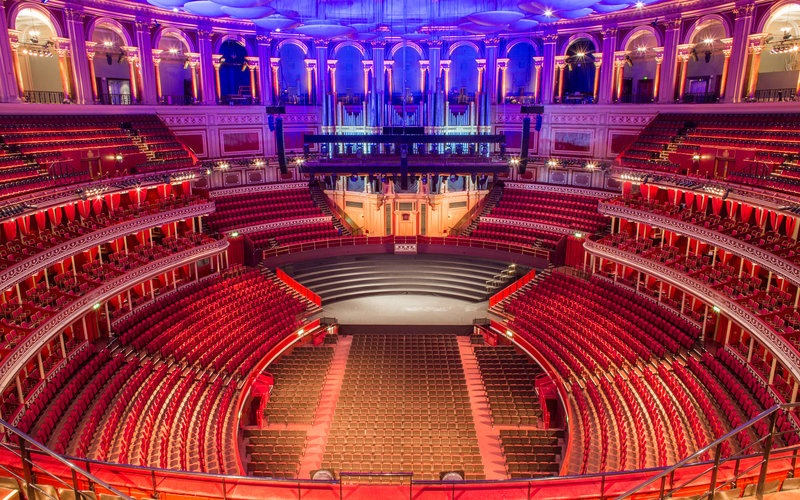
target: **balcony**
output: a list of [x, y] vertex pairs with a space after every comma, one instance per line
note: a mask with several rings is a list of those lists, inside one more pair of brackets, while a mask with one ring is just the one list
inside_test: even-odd
[[703, 92], [701, 93], [685, 93], [680, 101], [680, 102], [685, 103], [706, 104], [719, 102], [719, 95], [715, 92]]
[[69, 100], [65, 98], [64, 92], [46, 91], [26, 90], [24, 93], [24, 100], [29, 103], [46, 104], [60, 104], [69, 103]]
[[159, 102], [164, 105], [177, 105], [181, 106], [197, 104], [193, 96], [189, 95], [162, 95]]
[[653, 103], [655, 100], [653, 96], [649, 94], [626, 94], [628, 95], [623, 95], [616, 101], [619, 103], [624, 103], [628, 104], [633, 103], [638, 104], [649, 103]]
[[797, 93], [797, 89], [793, 88], [785, 88], [781, 89], [767, 89], [757, 90], [752, 98], [747, 99], [748, 102], [772, 102], [797, 101], [798, 96]]

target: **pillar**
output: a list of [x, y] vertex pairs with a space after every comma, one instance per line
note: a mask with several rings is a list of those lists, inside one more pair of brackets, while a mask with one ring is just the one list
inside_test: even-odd
[[499, 39], [495, 37], [485, 39], [485, 51], [484, 55], [487, 70], [484, 73], [484, 91], [481, 104], [482, 112], [480, 113], [482, 117], [481, 125], [486, 133], [491, 130], [493, 108], [497, 93], [497, 87], [498, 83], [494, 69], [497, 65], [499, 50]]
[[258, 62], [257, 78], [258, 82], [258, 87], [261, 103], [267, 105], [271, 105], [275, 104], [274, 97], [273, 81], [271, 75], [270, 51], [271, 43], [271, 39], [267, 36], [259, 33], [256, 37], [256, 47]]
[[19, 59], [19, 38], [20, 32], [16, 30], [8, 30], [12, 70], [14, 74], [14, 86], [16, 87], [14, 94], [18, 96], [18, 100], [24, 100], [25, 92]]
[[252, 103], [255, 104], [258, 102], [259, 89], [257, 85], [258, 83], [257, 73], [258, 67], [258, 57], [246, 57], [245, 59], [250, 75], [250, 79], [251, 95]]
[[557, 70], [557, 81], [555, 93], [553, 102], [560, 103], [562, 102], [564, 87], [563, 83], [564, 77], [564, 72], [566, 64], [566, 56], [555, 56], [555, 63]]
[[[434, 122], [435, 112], [435, 108], [437, 104], [437, 94], [439, 83], [439, 66], [441, 50], [441, 41], [435, 40], [428, 43], [429, 68], [428, 81], [426, 96], [426, 117], [425, 121], [426, 127], [426, 133], [432, 133], [432, 127], [438, 125]], [[487, 80], [487, 90], [489, 87], [489, 83]], [[374, 53], [378, 49], [372, 49]]]
[[162, 91], [160, 73], [160, 68], [161, 56], [164, 50], [158, 49], [152, 49], [152, 59], [154, 70], [154, 77], [155, 81], [157, 102], [161, 103], [162, 97]]
[[664, 50], [662, 46], [655, 48], [656, 53], [654, 58], [656, 63], [656, 69], [655, 73], [653, 89], [654, 93], [652, 98], [653, 102], [658, 102], [659, 96], [662, 67], [664, 55], [663, 56]]
[[138, 54], [137, 67], [140, 78], [140, 97], [142, 103], [151, 105], [157, 103], [155, 67], [149, 63], [153, 58], [151, 36], [151, 32], [153, 25], [150, 20], [137, 20], [134, 24], [135, 41], [138, 48]]
[[602, 65], [600, 69], [600, 83], [598, 91], [599, 95], [598, 98], [600, 103], [605, 104], [609, 104], [613, 102], [614, 96], [613, 85], [614, 87], [614, 56], [618, 40], [618, 30], [614, 28], [603, 29], [602, 51], [601, 58], [606, 64]]
[[51, 38], [54, 42], [54, 48], [58, 57], [60, 77], [65, 101], [71, 101], [70, 71], [69, 70], [69, 39], [53, 37]]
[[600, 79], [600, 75], [602, 63], [602, 54], [596, 54], [594, 63], [595, 67], [594, 82], [593, 87], [592, 102], [597, 104], [598, 100], [598, 94]]
[[748, 99], [753, 100], [755, 96], [757, 85], [760, 62], [760, 54], [764, 47], [764, 41], [770, 35], [766, 33], [758, 33], [748, 37], [749, 52], [751, 53], [748, 75], [749, 73], [747, 92]]
[[542, 92], [542, 104], [551, 104], [553, 101], [555, 78], [555, 68], [556, 45], [558, 38], [558, 34], [550, 34], [543, 37], [543, 63]]
[[199, 102], [199, 78], [200, 56], [198, 53], [186, 53], [190, 70], [190, 74], [192, 87], [192, 93], [193, 103]]
[[[6, 20], [7, 19], [4, 4], [0, 4], [0, 32], [3, 36], [0, 36], [0, 54], [10, 54], [12, 57], [0, 57], [0, 102], [19, 102], [21, 97], [15, 64], [15, 57], [16, 47], [12, 48], [10, 32]], [[10, 36], [4, 36], [8, 32]]]
[[212, 54], [212, 63], [214, 71], [214, 80], [215, 98], [217, 103], [221, 103], [221, 98], [222, 96], [221, 91], [220, 72], [222, 55], [216, 54]]
[[95, 46], [98, 44], [95, 42], [87, 41], [85, 42], [86, 48], [87, 62], [89, 73], [89, 77], [91, 84], [92, 98], [92, 102], [96, 103], [99, 99], [99, 95], [97, 85], [95, 70], [94, 66]]
[[748, 55], [748, 36], [753, 29], [754, 17], [754, 4], [733, 8], [734, 22], [730, 60], [728, 70], [728, 74], [724, 91], [724, 102], [741, 102], [745, 91], [745, 75], [747, 67]]
[[615, 102], [620, 102], [622, 92], [624, 71], [624, 67], [626, 63], [627, 52], [623, 51], [616, 51], [614, 57], [614, 71], [615, 77], [614, 88], [615, 88], [614, 95]]
[[211, 32], [206, 30], [197, 30], [199, 58], [199, 73], [200, 93], [203, 104], [216, 104], [215, 83], [211, 37]]
[[308, 104], [310, 105], [314, 103], [314, 74], [316, 67], [316, 63], [317, 63], [315, 59], [305, 59], [304, 61], [306, 72], [306, 82], [308, 89]]
[[[364, 86], [363, 88], [364, 100], [366, 104], [366, 109], [370, 109], [371, 97], [369, 89], [370, 89], [370, 82], [373, 77], [374, 71], [374, 61], [364, 59], [362, 62], [362, 67], [364, 79]], [[365, 126], [370, 126], [370, 124], [374, 122], [373, 113], [367, 111], [364, 119]], [[374, 86], [373, 88], [373, 95], [374, 93]]]
[[500, 89], [499, 98], [499, 104], [504, 104], [505, 102], [507, 89], [506, 88], [506, 72], [508, 67], [509, 59], [507, 58], [498, 58], [497, 61], [497, 66], [499, 70], [498, 83]]
[[670, 103], [674, 101], [675, 95], [675, 76], [677, 68], [678, 54], [678, 46], [680, 37], [681, 19], [674, 19], [666, 21], [665, 26], [663, 61], [661, 69], [659, 96], [658, 102], [663, 103]]
[[691, 56], [692, 44], [683, 44], [678, 46], [678, 54], [679, 66], [677, 86], [677, 101], [682, 102], [685, 90], [686, 80], [686, 74], [688, 65], [688, 61]]
[[280, 58], [272, 57], [270, 60], [270, 65], [272, 84], [271, 88], [273, 92], [273, 102], [276, 104], [280, 104], [280, 100], [281, 92], [279, 80], [279, 74]]
[[94, 70], [88, 57], [88, 43], [85, 39], [84, 12], [76, 7], [69, 7], [64, 10], [65, 26], [65, 34], [69, 41], [69, 64], [67, 69], [71, 69], [72, 77], [70, 78], [71, 86], [74, 90], [73, 98], [76, 103], [85, 104], [94, 102], [93, 97], [97, 95], [92, 93], [94, 81], [92, 75]]
[[543, 57], [533, 57], [534, 69], [534, 80], [533, 99], [533, 103], [536, 104], [540, 102], [542, 72]]
[[132, 104], [139, 102], [139, 94], [138, 75], [137, 68], [139, 59], [137, 49], [134, 47], [121, 47], [127, 53], [126, 57], [129, 64], [129, 71], [131, 86], [131, 94]]
[[[374, 126], [379, 127], [383, 125], [384, 121], [383, 115], [384, 111], [383, 103], [385, 102], [384, 73], [384, 68], [385, 48], [382, 46], [374, 46], [372, 51], [373, 57], [372, 80], [373, 94], [371, 98], [372, 106], [372, 110], [371, 114], [374, 118]], [[428, 50], [438, 55], [438, 47], [432, 47]]]
[[723, 51], [724, 59], [720, 85], [720, 91], [719, 100], [722, 101], [725, 96], [728, 74], [730, 66], [730, 58], [732, 53], [733, 37], [719, 40], [724, 44]]

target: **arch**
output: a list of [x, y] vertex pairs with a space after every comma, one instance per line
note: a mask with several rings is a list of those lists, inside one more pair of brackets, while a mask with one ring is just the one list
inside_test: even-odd
[[652, 26], [638, 26], [629, 32], [623, 39], [620, 46], [621, 50], [628, 51], [628, 44], [633, 41], [644, 33], [648, 33], [655, 37], [657, 45], [659, 47], [663, 46], [663, 40], [659, 31]]
[[48, 19], [54, 30], [56, 36], [63, 37], [63, 31], [58, 21], [49, 10], [41, 6], [41, 4], [36, 4], [28, 2], [21, 2], [13, 7], [9, 15], [9, 19], [13, 22], [9, 22], [9, 26], [15, 26], [17, 18], [22, 11], [28, 9], [36, 10]]
[[796, 0], [782, 0], [772, 3], [770, 6], [756, 24], [757, 28], [753, 33], [760, 33], [765, 32], [766, 26], [772, 19], [776, 13], [788, 6], [793, 5], [800, 7], [800, 3]]
[[363, 45], [355, 41], [347, 40], [339, 43], [334, 46], [332, 53], [333, 58], [335, 59], [337, 54], [342, 48], [347, 47], [352, 47], [359, 51], [363, 58], [367, 58], [367, 52]]
[[215, 54], [219, 54], [222, 46], [225, 42], [229, 41], [233, 41], [241, 45], [246, 51], [248, 56], [253, 55], [253, 51], [247, 41], [244, 37], [240, 35], [235, 35], [227, 34], [220, 37], [215, 41], [213, 50]]
[[462, 47], [469, 47], [473, 49], [478, 57], [482, 55], [479, 47], [473, 42], [466, 40], [461, 40], [449, 45], [446, 56], [447, 56], [448, 60], [456, 50]]
[[583, 32], [584, 33], [580, 33], [574, 34], [567, 39], [562, 45], [559, 52], [559, 55], [566, 55], [569, 48], [573, 43], [581, 39], [586, 39], [592, 42], [595, 48], [595, 51], [603, 51], [602, 45], [596, 37], [592, 34]]
[[522, 44], [527, 44], [531, 46], [536, 54], [535, 57], [540, 57], [542, 54], [539, 46], [533, 39], [523, 37], [519, 37], [512, 40], [507, 43], [504, 49], [503, 57], [507, 57], [509, 52], [517, 45]]
[[724, 31], [724, 36], [720, 38], [726, 38], [730, 37], [732, 31], [729, 22], [725, 17], [718, 14], [710, 14], [703, 16], [695, 21], [685, 35], [683, 43], [688, 44], [692, 43], [692, 39], [697, 32], [711, 24], [715, 21], [719, 22], [722, 26]]
[[399, 42], [393, 45], [388, 54], [386, 60], [393, 60], [395, 53], [401, 49], [405, 47], [409, 47], [416, 51], [421, 59], [425, 58], [424, 52], [421, 46], [415, 42], [406, 40], [406, 41]]
[[157, 32], [152, 43], [153, 48], [158, 47], [163, 37], [170, 37], [178, 39], [183, 43], [187, 50], [187, 52], [195, 53], [196, 51], [194, 45], [191, 40], [186, 34], [186, 33], [179, 29], [170, 27], [164, 27]]
[[286, 45], [293, 45], [299, 48], [303, 53], [304, 57], [308, 57], [309, 53], [309, 49], [307, 45], [301, 41], [297, 39], [293, 39], [289, 38], [281, 41], [274, 46], [272, 57], [280, 57], [280, 49]]
[[94, 32], [98, 27], [104, 26], [109, 28], [117, 34], [125, 43], [129, 47], [134, 47], [133, 39], [128, 32], [120, 22], [114, 19], [106, 17], [99, 17], [101, 18], [96, 18], [91, 22], [87, 28], [87, 40], [92, 40]]

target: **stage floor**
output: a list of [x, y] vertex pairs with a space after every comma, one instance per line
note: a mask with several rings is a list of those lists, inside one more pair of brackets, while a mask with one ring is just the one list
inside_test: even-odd
[[428, 295], [386, 294], [338, 301], [324, 306], [324, 316], [336, 318], [339, 324], [346, 325], [472, 325], [473, 319], [487, 317], [488, 301], [476, 302]]

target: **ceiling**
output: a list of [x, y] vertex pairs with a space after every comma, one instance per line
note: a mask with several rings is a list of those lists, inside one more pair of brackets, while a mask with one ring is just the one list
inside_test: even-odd
[[567, 19], [576, 19], [620, 11], [646, 9], [647, 5], [664, 0], [190, 0], [146, 0], [152, 4], [162, 8], [180, 11], [211, 18], [229, 18], [249, 20], [264, 30], [290, 32], [321, 39], [346, 37], [365, 40], [391, 35], [421, 42], [429, 37], [453, 34], [488, 34], [531, 31], [539, 26]]

